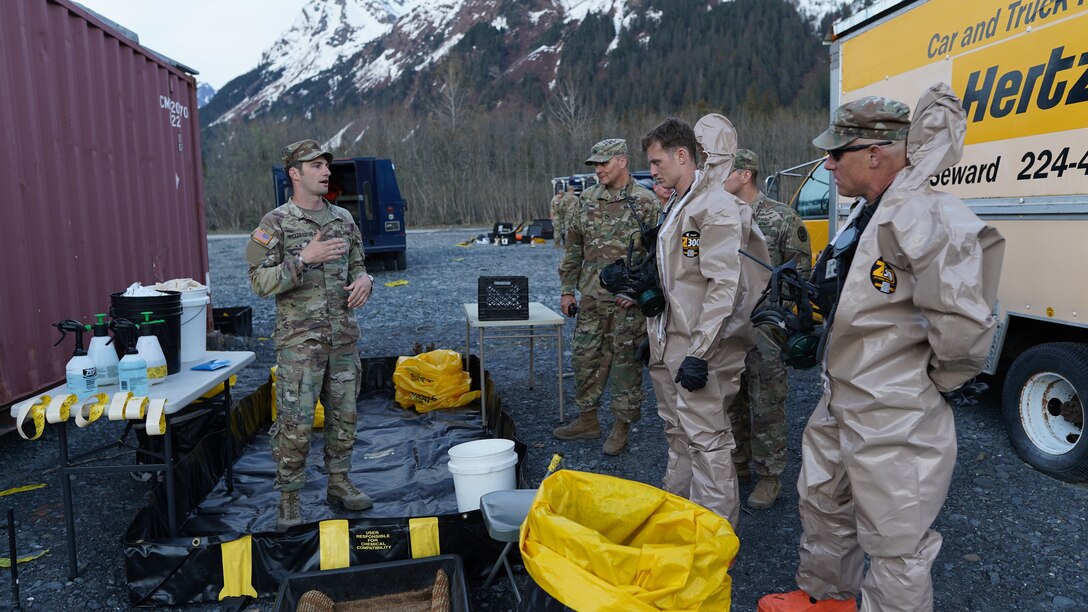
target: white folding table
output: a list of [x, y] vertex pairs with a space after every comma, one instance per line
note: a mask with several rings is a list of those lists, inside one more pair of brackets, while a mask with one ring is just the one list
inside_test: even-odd
[[[159, 471], [164, 472], [168, 528], [171, 536], [176, 534], [174, 461], [171, 421], [195, 401], [222, 383], [224, 389], [212, 398], [205, 398], [203, 405], [211, 405], [222, 409], [228, 430], [225, 439], [227, 458], [227, 487], [232, 488], [233, 439], [229, 431], [232, 404], [229, 379], [255, 360], [255, 353], [248, 351], [226, 352], [208, 351], [204, 359], [181, 364], [179, 372], [168, 376], [163, 382], [149, 387], [148, 399], [165, 399], [166, 430], [163, 436], [163, 460], [159, 463], [111, 463], [107, 465], [88, 465], [105, 451], [124, 447], [129, 427], [121, 438], [74, 457], [69, 456], [67, 431], [68, 421], [51, 426], [57, 427], [60, 447], [60, 467], [69, 552], [70, 576], [73, 580], [78, 574], [71, 476], [86, 473], [136, 472]], [[11, 412], [16, 415], [24, 405], [34, 403], [43, 395], [59, 396], [66, 393], [66, 385], [60, 385], [12, 406]], [[212, 359], [227, 360], [231, 365], [212, 371], [192, 370], [192, 366]], [[117, 384], [99, 387], [99, 392], [112, 395], [120, 391]], [[95, 428], [93, 422], [87, 429]]]
[[486, 389], [483, 388], [485, 367], [485, 340], [529, 338], [529, 387], [533, 386], [534, 354], [534, 343], [537, 338], [557, 339], [557, 372], [560, 422], [564, 420], [563, 365], [563, 334], [565, 323], [564, 317], [556, 313], [538, 302], [529, 302], [528, 307], [528, 319], [519, 320], [485, 321], [479, 319], [478, 304], [474, 303], [463, 304], [466, 317], [466, 359], [470, 353], [471, 331], [474, 327], [478, 333], [479, 380], [481, 385], [481, 410], [484, 424], [487, 424], [486, 399]]

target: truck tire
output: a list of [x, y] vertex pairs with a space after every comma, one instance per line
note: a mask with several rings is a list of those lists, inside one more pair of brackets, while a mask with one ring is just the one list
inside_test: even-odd
[[405, 270], [407, 267], [406, 251], [400, 251], [395, 253], [395, 264], [397, 270]]
[[1022, 353], [1013, 363], [1006, 376], [1002, 396], [1002, 408], [1007, 431], [1013, 447], [1023, 460], [1038, 470], [1067, 482], [1088, 482], [1088, 442], [1082, 435], [1085, 417], [1084, 400], [1088, 400], [1088, 345], [1077, 343], [1049, 343], [1035, 346]]

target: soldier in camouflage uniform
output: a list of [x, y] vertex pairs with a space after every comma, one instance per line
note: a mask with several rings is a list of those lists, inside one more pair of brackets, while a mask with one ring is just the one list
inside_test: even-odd
[[[780, 348], [760, 328], [756, 335], [756, 345], [747, 355], [739, 392], [729, 406], [727, 411], [736, 442], [733, 458], [739, 480], [750, 480], [749, 457], [755, 465], [759, 480], [746, 502], [749, 507], [762, 510], [771, 507], [781, 492], [780, 476], [785, 467], [787, 435], [785, 405], [788, 389], [788, 373], [779, 355]], [[733, 170], [724, 183], [724, 189], [751, 206], [754, 220], [765, 236], [771, 259], [770, 264], [776, 267], [793, 259], [804, 278], [808, 278], [811, 268], [811, 248], [808, 235], [802, 220], [790, 207], [769, 198], [758, 189], [759, 163], [757, 155], [749, 149], [738, 149]]]
[[[628, 147], [623, 139], [608, 139], [595, 144], [586, 163], [595, 167], [599, 183], [582, 192], [577, 207], [569, 219], [566, 249], [559, 268], [561, 284], [561, 311], [571, 315], [571, 307], [578, 306], [573, 348], [576, 394], [575, 401], [581, 413], [576, 420], [553, 431], [553, 436], [563, 440], [600, 438], [600, 425], [597, 413], [606, 384], [611, 375], [611, 407], [616, 422], [603, 447], [604, 454], [619, 455], [626, 447], [630, 424], [639, 419], [642, 400], [642, 365], [636, 358], [636, 350], [646, 336], [645, 319], [633, 301], [614, 297], [600, 286], [599, 275], [604, 267], [626, 256], [629, 242], [634, 236], [636, 250], [641, 257], [645, 252], [638, 236], [639, 220], [648, 227], [654, 226], [661, 210], [656, 197], [632, 178], [628, 170]], [[575, 289], [581, 294], [580, 304], [575, 299]]]
[[558, 193], [552, 198], [550, 209], [554, 235], [554, 244], [557, 249], [565, 242], [565, 236], [568, 224], [568, 221], [577, 201], [573, 187], [568, 185], [565, 190]]
[[372, 507], [373, 501], [348, 479], [356, 428], [356, 403], [360, 374], [360, 360], [357, 348], [359, 329], [354, 309], [362, 306], [370, 296], [373, 279], [366, 273], [361, 234], [349, 212], [322, 199], [327, 192], [332, 156], [315, 140], [305, 140], [286, 146], [280, 154], [293, 187], [293, 196], [287, 203], [266, 214], [252, 235], [247, 249], [248, 273], [252, 288], [260, 297], [276, 296], [277, 317], [274, 335], [277, 354], [277, 421], [270, 431], [272, 452], [278, 466], [274, 486], [282, 492], [277, 523], [281, 531], [302, 522], [299, 494], [305, 483], [305, 469], [316, 403], [319, 398], [325, 407], [325, 464], [329, 477], [326, 500], [339, 503], [351, 511]]

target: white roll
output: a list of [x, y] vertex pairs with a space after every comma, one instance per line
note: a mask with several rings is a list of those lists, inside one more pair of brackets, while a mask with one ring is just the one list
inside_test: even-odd
[[146, 433], [151, 436], [159, 436], [165, 434], [166, 428], [166, 416], [165, 411], [166, 403], [166, 399], [154, 399], [149, 402], [147, 413], [146, 426]]
[[147, 408], [149, 402], [149, 398], [145, 396], [137, 396], [129, 399], [125, 405], [124, 418], [128, 420], [141, 420], [145, 418]]
[[[33, 401], [26, 401], [13, 408], [16, 415], [17, 431], [22, 438], [29, 440], [34, 440], [39, 439], [44, 430], [46, 405], [47, 407], [52, 399], [50, 395], [43, 395]], [[34, 429], [33, 435], [29, 436], [24, 433], [24, 424], [28, 417], [33, 421]]]
[[78, 397], [73, 394], [67, 394], [56, 397], [46, 408], [46, 421], [52, 424], [63, 423], [67, 421], [70, 415], [71, 406], [78, 402]]
[[125, 406], [132, 396], [130, 391], [115, 393], [109, 406], [108, 411], [108, 419], [112, 421], [117, 421], [124, 420], [124, 412]]
[[99, 393], [90, 398], [77, 408], [75, 412], [75, 422], [78, 428], [84, 428], [100, 418], [105, 410], [110, 398], [109, 394], [103, 393]]

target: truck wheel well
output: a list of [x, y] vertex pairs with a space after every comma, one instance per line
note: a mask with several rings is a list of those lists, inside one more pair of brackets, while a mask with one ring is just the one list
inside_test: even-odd
[[1033, 346], [1047, 343], [1060, 342], [1072, 342], [1088, 344], [1088, 328], [1073, 326], [1053, 321], [1048, 321], [1011, 315], [1008, 319], [999, 365], [999, 370], [1006, 371], [1013, 361], [1022, 353]]

